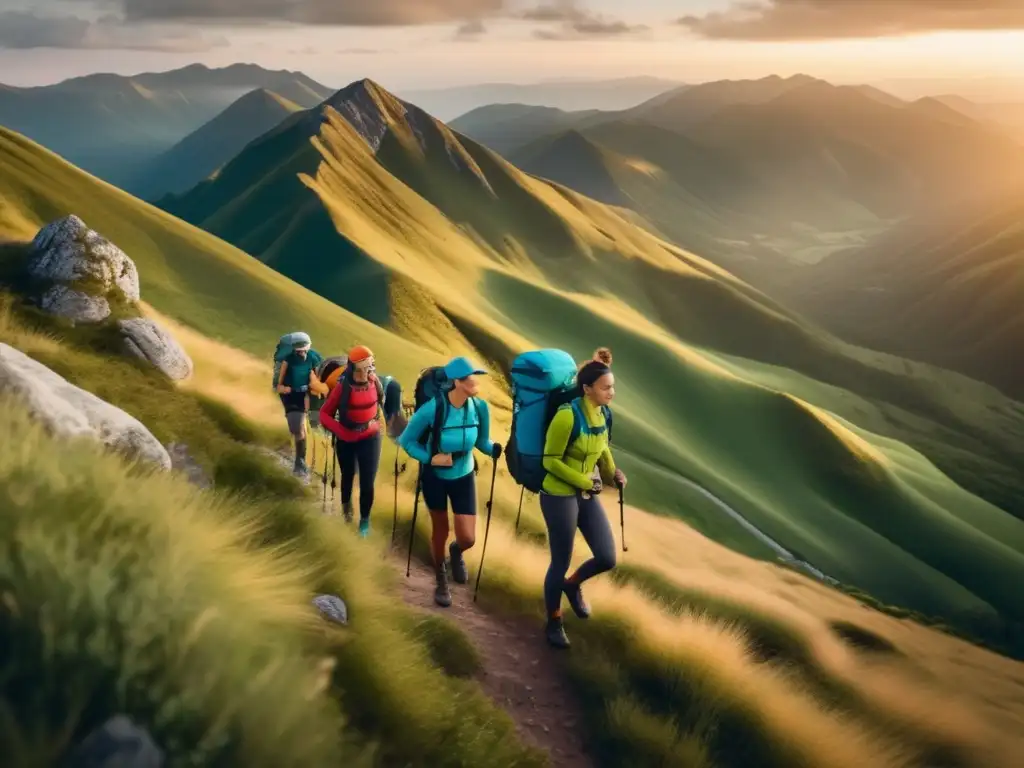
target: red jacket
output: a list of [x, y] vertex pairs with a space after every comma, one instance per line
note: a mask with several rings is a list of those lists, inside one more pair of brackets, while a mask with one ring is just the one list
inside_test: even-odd
[[[320, 423], [340, 440], [347, 442], [354, 442], [370, 438], [380, 431], [380, 422], [378, 416], [380, 406], [376, 378], [372, 376], [365, 385], [349, 383], [350, 394], [345, 414], [339, 413], [341, 398], [345, 385], [342, 377], [334, 387], [320, 411]], [[367, 425], [361, 429], [352, 429], [348, 424]]]

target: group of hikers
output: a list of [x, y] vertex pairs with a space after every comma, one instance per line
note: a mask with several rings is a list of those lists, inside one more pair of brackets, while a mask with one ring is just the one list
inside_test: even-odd
[[[430, 547], [436, 577], [435, 602], [444, 607], [452, 605], [449, 576], [460, 585], [469, 581], [464, 553], [475, 545], [477, 504], [475, 450], [497, 462], [504, 453], [511, 475], [524, 489], [538, 494], [547, 531], [551, 557], [544, 584], [547, 641], [556, 648], [569, 648], [561, 611], [563, 594], [577, 617], [587, 619], [591, 612], [582, 592], [583, 582], [616, 566], [615, 540], [599, 496], [607, 484], [623, 490], [627, 479], [615, 464], [610, 447], [612, 416], [609, 406], [616, 392], [610, 351], [603, 347], [581, 366], [561, 350], [540, 350], [521, 354], [512, 362], [513, 416], [511, 435], [505, 448], [491, 439], [489, 407], [479, 395], [479, 379], [488, 373], [465, 357], [456, 357], [443, 366], [424, 370], [416, 384], [414, 412], [406, 422], [400, 385], [392, 377], [378, 377], [372, 350], [360, 344], [343, 357], [324, 359], [312, 349], [310, 336], [300, 332], [283, 336], [275, 356], [274, 380], [295, 446], [295, 474], [308, 475], [306, 456], [307, 426], [314, 417], [331, 434], [341, 474], [341, 502], [346, 522], [354, 520], [352, 501], [355, 475], [359, 475], [359, 535], [369, 535], [375, 481], [382, 448], [381, 428], [420, 466], [416, 502], [421, 493], [432, 523]], [[592, 557], [568, 576], [577, 528], [592, 551]], [[449, 508], [452, 514], [454, 537], [450, 544]]]

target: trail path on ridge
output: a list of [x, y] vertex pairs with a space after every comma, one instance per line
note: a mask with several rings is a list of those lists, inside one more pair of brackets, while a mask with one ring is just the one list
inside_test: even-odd
[[402, 570], [403, 598], [413, 608], [445, 615], [457, 622], [479, 652], [482, 660], [482, 671], [475, 677], [484, 692], [512, 717], [523, 740], [546, 751], [554, 768], [594, 768], [595, 763], [584, 751], [583, 716], [567, 679], [565, 653], [548, 647], [543, 636], [543, 628], [537, 621], [488, 613], [473, 602], [473, 573], [467, 585], [451, 583], [452, 605], [445, 609], [433, 602], [435, 579], [431, 568], [414, 561], [410, 577], [405, 579], [404, 564], [395, 557], [392, 562]]

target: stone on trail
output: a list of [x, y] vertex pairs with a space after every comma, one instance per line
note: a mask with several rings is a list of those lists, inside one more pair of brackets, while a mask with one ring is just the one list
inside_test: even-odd
[[323, 594], [315, 597], [312, 602], [326, 619], [342, 625], [348, 625], [347, 609], [346, 605], [341, 598], [331, 595]]
[[0, 343], [0, 392], [12, 395], [25, 407], [32, 417], [43, 425], [51, 434], [65, 438], [88, 437], [132, 459], [142, 460], [169, 471], [173, 465], [166, 449], [141, 422], [120, 409], [69, 382], [50, 369], [9, 345]]
[[66, 768], [162, 768], [166, 759], [162, 751], [154, 742], [146, 730], [134, 724], [127, 716], [117, 715], [95, 730], [79, 745], [74, 749], [65, 764]]

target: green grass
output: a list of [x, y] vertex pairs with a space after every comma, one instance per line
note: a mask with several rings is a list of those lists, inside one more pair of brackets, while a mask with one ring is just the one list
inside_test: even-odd
[[[13, 438], [0, 444], [0, 497], [2, 534], [0, 632], [5, 644], [0, 689], [0, 736], [7, 758], [20, 766], [50, 765], [88, 731], [119, 711], [145, 723], [171, 763], [260, 766], [401, 765], [543, 765], [542, 761], [514, 738], [511, 721], [488, 702], [474, 685], [446, 676], [430, 660], [438, 640], [454, 633], [434, 622], [424, 634], [418, 620], [389, 593], [386, 566], [332, 521], [289, 501], [252, 503], [194, 489], [180, 478], [139, 469], [129, 473], [121, 460], [82, 443], [51, 440], [6, 401], [0, 405], [0, 431]], [[319, 620], [308, 602], [318, 590], [342, 595], [348, 604], [350, 627], [340, 629]]]

